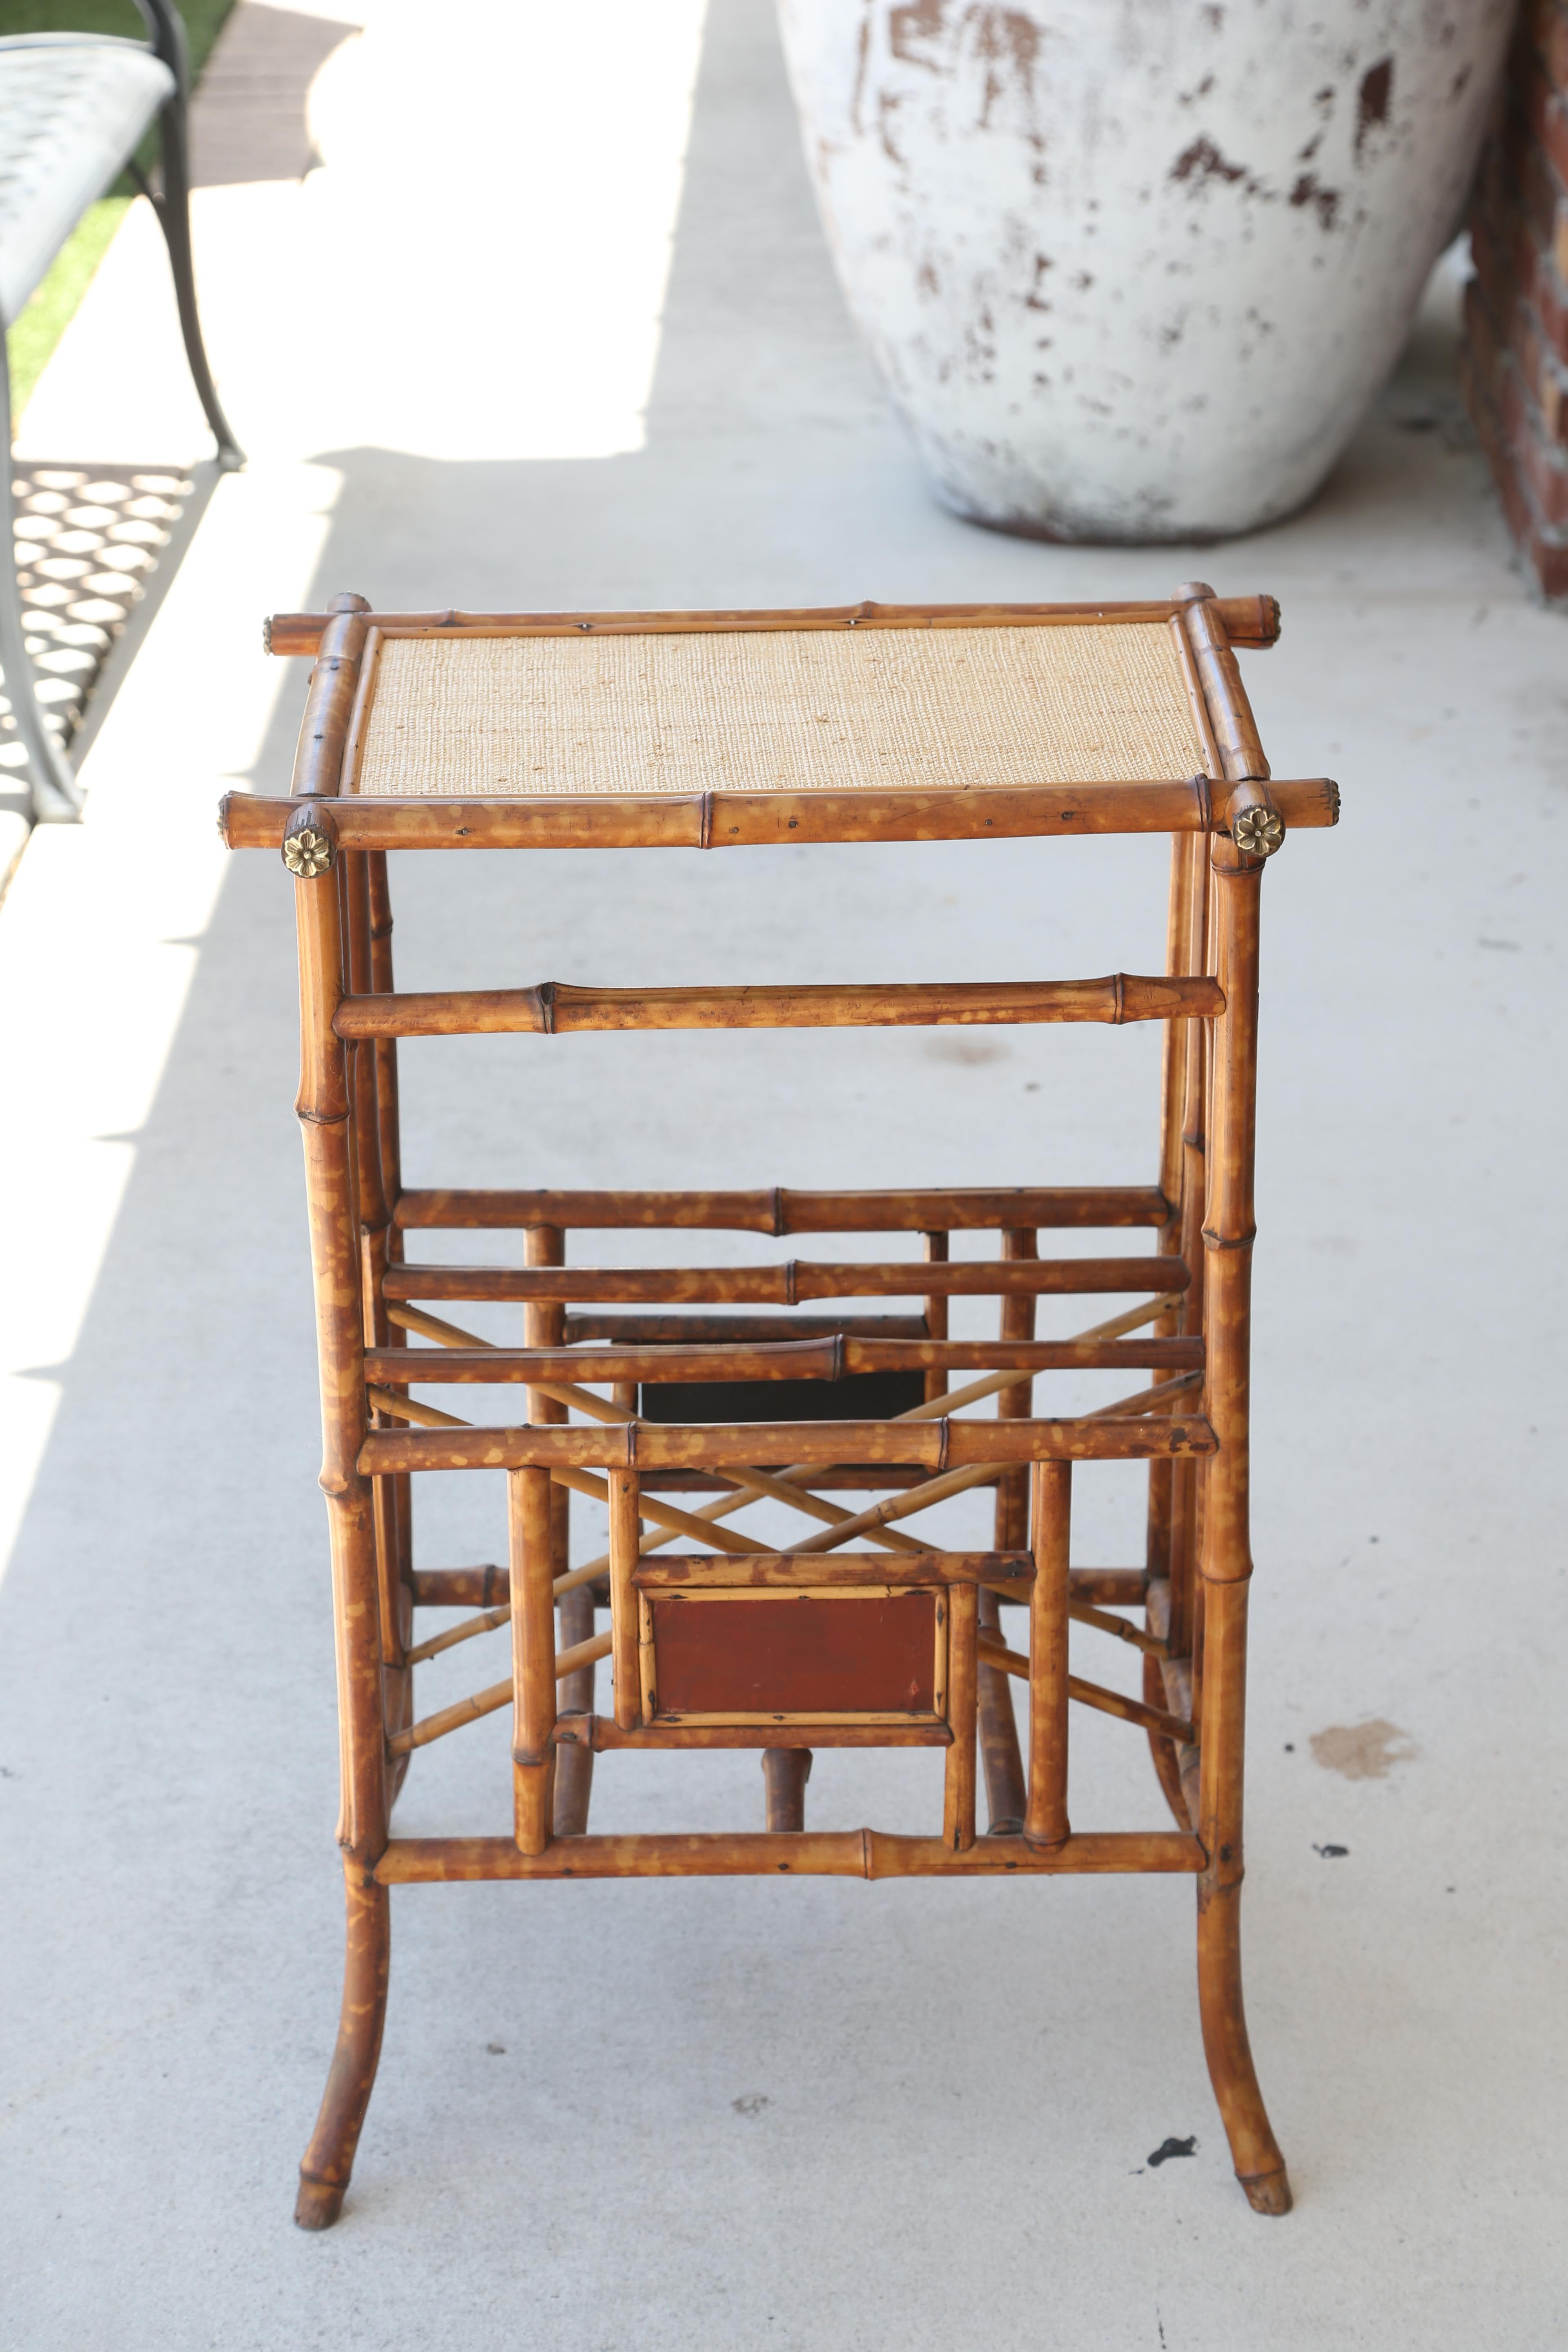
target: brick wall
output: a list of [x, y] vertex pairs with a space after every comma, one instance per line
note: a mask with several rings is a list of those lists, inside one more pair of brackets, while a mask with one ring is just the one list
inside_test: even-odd
[[1568, 598], [1568, 0], [1524, 0], [1505, 80], [1483, 157], [1470, 219], [1474, 273], [1466, 292], [1466, 342], [1460, 363], [1466, 397], [1494, 472], [1509, 522], [1526, 562], [1546, 596]]

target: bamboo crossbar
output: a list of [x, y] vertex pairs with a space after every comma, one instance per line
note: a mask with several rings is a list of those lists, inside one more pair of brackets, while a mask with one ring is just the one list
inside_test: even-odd
[[395, 1202], [395, 1222], [400, 1229], [508, 1229], [548, 1225], [563, 1231], [631, 1228], [748, 1231], [774, 1237], [801, 1233], [910, 1232], [1026, 1228], [1164, 1226], [1172, 1206], [1158, 1188], [1131, 1186], [824, 1191], [773, 1188], [735, 1191], [408, 1189]]
[[1033, 1849], [1020, 1837], [984, 1837], [956, 1854], [941, 1839], [858, 1830], [850, 1832], [660, 1833], [581, 1836], [553, 1841], [540, 1855], [521, 1855], [511, 1839], [482, 1838], [392, 1839], [375, 1864], [374, 1876], [382, 1885], [499, 1879], [742, 1874], [839, 1875], [874, 1879], [918, 1875], [972, 1876], [1074, 1873], [1198, 1873], [1208, 1859], [1197, 1836], [1173, 1831], [1077, 1833], [1052, 1850]]
[[[873, 602], [828, 608], [479, 614], [454, 610], [423, 613], [364, 613], [362, 625], [387, 632], [451, 635], [636, 635], [679, 632], [739, 632], [796, 629], [1146, 624], [1171, 620], [1184, 606], [1172, 599], [1054, 604], [885, 604]], [[1214, 609], [1233, 646], [1269, 647], [1279, 635], [1279, 607], [1273, 596], [1256, 594], [1214, 600]], [[318, 653], [331, 616], [316, 613], [279, 613], [263, 620], [263, 648], [273, 656], [310, 656]]]
[[[1149, 1337], [1142, 1340], [1035, 1342], [872, 1342], [817, 1340], [687, 1349], [649, 1345], [603, 1349], [450, 1346], [440, 1349], [378, 1349], [367, 1350], [364, 1362], [366, 1379], [387, 1386], [522, 1382], [568, 1379], [578, 1383], [630, 1382], [689, 1383], [818, 1379], [827, 1381], [868, 1372], [908, 1370], [956, 1371], [986, 1369], [1024, 1377], [1047, 1370], [1137, 1370], [1176, 1371], [1203, 1367], [1203, 1345], [1200, 1339]], [[394, 1306], [389, 1319], [400, 1323], [405, 1309]]]
[[1163, 1640], [1119, 1616], [1110, 1614], [1085, 1600], [1072, 1600], [1068, 1605], [1068, 1615], [1073, 1621], [1093, 1627], [1136, 1648], [1145, 1654], [1163, 1661], [1169, 1655], [1168, 1645]]
[[[468, 1568], [415, 1570], [411, 1579], [412, 1597], [416, 1607], [479, 1610], [488, 1613], [509, 1603], [509, 1576], [505, 1566], [491, 1564]], [[1144, 1607], [1149, 1580], [1145, 1569], [1081, 1568], [1070, 1571], [1070, 1591], [1075, 1599], [1102, 1608]], [[571, 1572], [572, 1586], [605, 1579], [608, 1565], [606, 1557]], [[1021, 1584], [1011, 1590], [1004, 1580], [998, 1585], [1002, 1599], [1026, 1603], [1028, 1587]], [[739, 1497], [725, 1497], [725, 1508], [738, 1504]], [[566, 1580], [559, 1580], [556, 1588], [558, 1594]]]
[[[411, 1726], [388, 1738], [388, 1752], [396, 1755], [407, 1753], [500, 1708], [512, 1701], [514, 1680], [509, 1677]], [[554, 1672], [557, 1681], [609, 1654], [612, 1636], [606, 1631], [555, 1654]]]
[[950, 1263], [788, 1261], [773, 1266], [687, 1268], [522, 1267], [397, 1263], [387, 1266], [383, 1289], [388, 1301], [447, 1300], [793, 1305], [808, 1300], [915, 1296], [1071, 1296], [1144, 1292], [1164, 1295], [1187, 1288], [1190, 1272], [1180, 1259], [1125, 1257], [1002, 1262], [965, 1261]]
[[[1026, 786], [747, 792], [474, 800], [312, 795], [311, 804], [332, 824], [341, 848], [382, 853], [407, 849], [719, 848], [816, 844], [1068, 837], [1142, 834], [1215, 834], [1224, 829], [1227, 793], [1201, 776], [1170, 781], [1087, 783], [1045, 781]], [[230, 848], [279, 848], [299, 812], [300, 801], [230, 793], [220, 803], [220, 833]], [[1290, 831], [1320, 829], [1339, 822], [1340, 791], [1332, 779], [1270, 780], [1269, 793]]]
[[[1068, 1678], [1068, 1695], [1072, 1700], [1162, 1737], [1187, 1744], [1197, 1740], [1196, 1727], [1190, 1722], [1071, 1675]], [[981, 1635], [977, 1651], [982, 1661], [1026, 1682], [1031, 1675], [1030, 1660], [999, 1643]]]
[[950, 1466], [985, 1465], [1037, 1459], [1144, 1460], [1213, 1454], [1214, 1433], [1203, 1415], [1184, 1415], [1004, 1422], [994, 1421], [750, 1423], [739, 1425], [629, 1424], [616, 1431], [541, 1426], [372, 1430], [361, 1444], [357, 1468], [366, 1476], [440, 1470], [536, 1466], [575, 1471], [619, 1467], [724, 1470], [740, 1464], [914, 1465], [941, 1473]]
[[[570, 1715], [558, 1718], [553, 1739], [557, 1748], [588, 1748], [597, 1752], [684, 1749], [767, 1748], [777, 1746], [781, 1734], [777, 1722], [714, 1725], [661, 1722], [652, 1727], [617, 1725], [614, 1718], [599, 1715]], [[950, 1747], [953, 1738], [949, 1726], [940, 1721], [850, 1723], [840, 1720], [831, 1726], [830, 1745], [846, 1748]], [[822, 1727], [811, 1726], [812, 1736], [828, 1745], [828, 1737]]]
[[1223, 995], [1213, 978], [1116, 974], [1091, 980], [1031, 982], [679, 987], [616, 989], [577, 987], [549, 982], [524, 989], [351, 995], [339, 1003], [333, 1028], [344, 1040], [491, 1034], [561, 1034], [591, 1032], [1016, 1024], [1087, 1022], [1118, 1024], [1154, 1020], [1215, 1018], [1224, 1012]]
[[895, 1587], [987, 1583], [997, 1580], [1024, 1580], [1033, 1578], [1033, 1561], [1029, 1553], [920, 1550], [897, 1558], [862, 1552], [825, 1554], [796, 1549], [712, 1558], [702, 1555], [670, 1555], [642, 1559], [632, 1570], [630, 1581], [637, 1590], [832, 1587], [837, 1585]]

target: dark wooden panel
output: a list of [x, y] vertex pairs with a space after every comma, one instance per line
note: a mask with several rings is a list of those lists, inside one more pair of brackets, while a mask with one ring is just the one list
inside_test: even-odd
[[647, 1595], [653, 1622], [659, 1717], [761, 1712], [796, 1715], [855, 1713], [931, 1713], [935, 1706], [936, 1595], [927, 1589], [887, 1596], [768, 1595], [731, 1599]]
[[921, 1371], [890, 1370], [851, 1374], [837, 1380], [808, 1379], [721, 1381], [645, 1381], [641, 1387], [639, 1410], [644, 1419], [658, 1423], [731, 1423], [756, 1421], [822, 1421], [895, 1419], [924, 1402], [924, 1374]]

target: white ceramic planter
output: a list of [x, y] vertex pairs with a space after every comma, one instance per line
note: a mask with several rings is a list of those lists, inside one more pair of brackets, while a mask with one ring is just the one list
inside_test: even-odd
[[1319, 488], [1397, 356], [1432, 262], [1456, 227], [1514, 11], [1510, 0], [780, 0], [785, 47], [814, 181], [845, 293], [945, 502], [978, 522], [1067, 540], [1152, 541], [1241, 532], [1288, 515]]

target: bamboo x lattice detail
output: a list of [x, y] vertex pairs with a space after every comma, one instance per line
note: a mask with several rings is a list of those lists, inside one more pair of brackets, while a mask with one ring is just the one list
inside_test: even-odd
[[[909, 1493], [852, 1516], [783, 1478], [754, 1471], [735, 1475], [743, 1491], [696, 1515], [639, 1496], [639, 1514], [668, 1530], [658, 1543], [679, 1534], [702, 1538], [737, 1554], [828, 1551], [860, 1533], [889, 1539], [889, 1519], [910, 1516], [993, 1478], [1005, 1465], [980, 1465], [927, 1481]], [[757, 1499], [773, 1499], [834, 1523], [825, 1534], [793, 1547], [760, 1547], [716, 1527], [717, 1517]], [[510, 1677], [395, 1734], [388, 1745], [399, 1755], [501, 1708], [512, 1696]], [[993, 1373], [897, 1417], [906, 1421], [932, 1419], [1034, 1379], [1030, 1372]], [[1167, 1737], [1192, 1738], [1190, 1724], [1169, 1731], [1169, 1718], [1075, 1679], [1072, 1696]], [[496, 1345], [446, 1321], [405, 1307], [388, 1307], [389, 1320], [447, 1346], [485, 1349]], [[627, 1423], [637, 1415], [573, 1383], [531, 1382], [539, 1392], [605, 1423]], [[409, 1652], [407, 1664], [416, 1663], [510, 1622], [510, 1603], [483, 1612]], [[1103, 1407], [1090, 1419], [1150, 1412], [1202, 1383], [1195, 1371]], [[418, 1403], [395, 1391], [371, 1387], [368, 1397], [376, 1409], [434, 1427], [469, 1426], [461, 1418]], [[1173, 1302], [1162, 1297], [1073, 1336], [1079, 1341], [1117, 1337], [1159, 1317]], [[1159, 1653], [1163, 1648], [1120, 1622], [1081, 1603], [1068, 1603], [1072, 1617]], [[559, 1469], [552, 1476], [595, 1501], [608, 1503], [608, 1484], [588, 1473]], [[596, 1580], [610, 1565], [607, 1554], [552, 1581], [555, 1599]], [[558, 1678], [591, 1661], [580, 1646], [557, 1655]], [[982, 1643], [986, 1661], [1027, 1676], [1028, 1665], [1005, 1651], [995, 1656]], [[920, 1556], [927, 1548], [892, 1536], [900, 1548]], [[607, 1655], [611, 1639], [605, 1635], [592, 1657]]]

